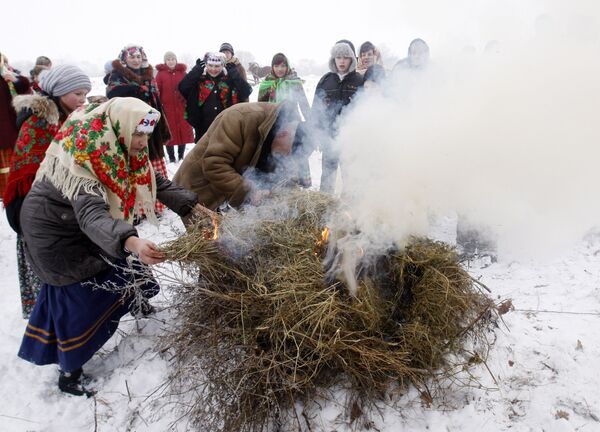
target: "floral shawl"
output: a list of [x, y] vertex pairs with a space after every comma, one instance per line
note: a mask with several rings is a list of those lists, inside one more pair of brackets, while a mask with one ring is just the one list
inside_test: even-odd
[[132, 136], [137, 126], [149, 112], [158, 112], [137, 98], [115, 98], [99, 105], [93, 104], [74, 111], [67, 119], [46, 152], [46, 156], [37, 173], [36, 181], [46, 178], [69, 199], [74, 200], [82, 189], [85, 193], [100, 194], [109, 206], [111, 215], [116, 219], [132, 222], [135, 214], [142, 210], [151, 222], [157, 223], [154, 211], [154, 204], [156, 197], [156, 187], [154, 173], [149, 162], [147, 147], [136, 156], [129, 156]]

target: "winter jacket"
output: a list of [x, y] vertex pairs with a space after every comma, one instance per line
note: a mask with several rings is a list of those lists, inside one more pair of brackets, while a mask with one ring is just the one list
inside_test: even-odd
[[196, 130], [198, 134], [196, 140], [200, 139], [206, 132], [219, 113], [242, 100], [247, 99], [252, 91], [252, 87], [240, 76], [235, 66], [230, 64], [228, 70], [214, 78], [205, 72], [203, 62], [198, 61], [196, 65], [184, 79], [179, 83], [179, 90], [186, 100], [186, 108], [187, 120]]
[[45, 152], [66, 118], [65, 114], [61, 112], [55, 99], [48, 96], [36, 94], [18, 96], [14, 98], [13, 105], [19, 113], [17, 117], [17, 125], [19, 129], [19, 133], [11, 160], [9, 176], [3, 199], [9, 224], [16, 232], [20, 233], [19, 215], [22, 202], [29, 191], [35, 178], [38, 169], [45, 156]]
[[[18, 133], [18, 129], [16, 125], [16, 113], [12, 105], [12, 96], [8, 84], [4, 79], [0, 77], [0, 150], [13, 149]], [[18, 80], [14, 85], [17, 94], [26, 94], [31, 92], [29, 80], [23, 76], [18, 76]]]
[[243, 204], [252, 185], [243, 176], [244, 170], [257, 164], [265, 141], [275, 123], [282, 104], [258, 102], [238, 104], [222, 112], [215, 120], [193, 149], [186, 157], [175, 175], [173, 182], [198, 194], [198, 202], [207, 207], [214, 210], [226, 201], [236, 208]]
[[[247, 84], [247, 73], [244, 67], [241, 63], [237, 57], [233, 56], [229, 60], [227, 64], [227, 69], [230, 69], [231, 65], [235, 66], [237, 72], [243, 82]], [[239, 102], [249, 102], [249, 96], [252, 91], [251, 86], [248, 95], [240, 98]]]
[[170, 140], [171, 136], [153, 75], [153, 68], [150, 66], [146, 68], [142, 68], [137, 71], [122, 65], [118, 59], [112, 62], [113, 69], [108, 80], [106, 95], [109, 99], [116, 97], [134, 97], [143, 101], [160, 112], [161, 116], [157, 126], [154, 130], [148, 144], [150, 160], [156, 160], [164, 157], [164, 153], [163, 144]]
[[178, 83], [185, 77], [187, 66], [183, 64], [177, 64], [173, 70], [164, 64], [160, 64], [155, 67], [158, 71], [156, 78], [157, 87], [159, 91], [160, 97], [172, 137], [165, 145], [177, 145], [191, 143], [195, 142], [192, 128], [185, 120], [185, 101], [178, 89]]
[[341, 80], [338, 74], [334, 72], [330, 72], [324, 75], [320, 80], [316, 88], [312, 106], [311, 118], [320, 129], [328, 130], [332, 136], [336, 134], [336, 127], [335, 122], [345, 106], [349, 104], [359, 88], [363, 86], [363, 77], [354, 70], [346, 75]]
[[[112, 262], [127, 257], [123, 248], [125, 240], [131, 236], [137, 236], [137, 230], [129, 223], [111, 217], [108, 204], [99, 196], [81, 191], [74, 201], [67, 200], [47, 179], [35, 183], [24, 201], [21, 212], [21, 219], [27, 259], [34, 271], [42, 281], [55, 286], [62, 286], [78, 282], [109, 268], [105, 258]], [[197, 202], [196, 194], [178, 187], [156, 173], [157, 198], [166, 205], [181, 216], [186, 215]]]

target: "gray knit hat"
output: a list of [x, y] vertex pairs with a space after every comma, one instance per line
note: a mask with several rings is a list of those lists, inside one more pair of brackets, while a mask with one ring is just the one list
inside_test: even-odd
[[224, 42], [226, 43], [222, 43], [219, 50], [221, 52], [226, 51], [230, 51], [232, 55], [236, 55], [235, 54], [233, 47], [230, 43]]
[[79, 67], [71, 65], [58, 65], [40, 74], [39, 83], [42, 90], [52, 96], [58, 97], [63, 96], [75, 90], [83, 89], [90, 91], [92, 86], [89, 78]]
[[177, 57], [174, 52], [170, 51], [168, 51], [164, 54], [163, 58], [165, 63], [170, 58], [174, 58], [177, 62]]

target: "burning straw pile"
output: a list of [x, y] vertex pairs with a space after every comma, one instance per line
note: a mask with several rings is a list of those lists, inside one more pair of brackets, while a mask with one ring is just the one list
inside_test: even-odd
[[[259, 208], [206, 218], [185, 235], [165, 247], [168, 258], [184, 266], [197, 282], [183, 284], [175, 300], [179, 323], [167, 342], [175, 362], [173, 378], [179, 390], [195, 391], [190, 415], [207, 430], [268, 430], [298, 424], [297, 403], [303, 404], [306, 411], [322, 390], [341, 384], [364, 403], [381, 401], [392, 384], [416, 384], [425, 389], [456, 372], [456, 367], [472, 363], [478, 355], [467, 354], [466, 346], [489, 348], [485, 335], [495, 308], [493, 302], [480, 292], [478, 285], [461, 267], [454, 251], [444, 244], [415, 239], [405, 250], [391, 250], [361, 268], [356, 280], [356, 296], [350, 295], [345, 282], [332, 276], [322, 262], [335, 245], [326, 243], [325, 223], [336, 212], [338, 204], [330, 198], [317, 192], [297, 191]], [[357, 416], [354, 402], [353, 407], [351, 419]]]

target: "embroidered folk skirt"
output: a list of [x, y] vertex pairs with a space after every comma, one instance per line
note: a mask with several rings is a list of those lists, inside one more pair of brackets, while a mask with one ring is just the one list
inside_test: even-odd
[[17, 265], [20, 289], [22, 310], [23, 318], [29, 318], [34, 306], [41, 287], [43, 283], [33, 271], [25, 257], [23, 238], [19, 233], [17, 236]]
[[[23, 359], [38, 365], [59, 364], [61, 370], [68, 372], [76, 370], [84, 364], [107, 342], [117, 329], [121, 317], [128, 313], [133, 301], [133, 296], [125, 297], [122, 292], [112, 291], [116, 288], [123, 288], [132, 283], [137, 276], [123, 269], [127, 265], [125, 261], [119, 261], [118, 265], [80, 282], [63, 286], [54, 286], [43, 283], [28, 323], [18, 355]], [[155, 280], [146, 278], [139, 283], [145, 299], [157, 295], [159, 288]], [[111, 286], [111, 290], [104, 289]]]

